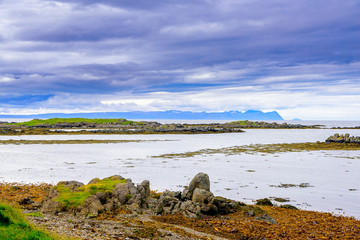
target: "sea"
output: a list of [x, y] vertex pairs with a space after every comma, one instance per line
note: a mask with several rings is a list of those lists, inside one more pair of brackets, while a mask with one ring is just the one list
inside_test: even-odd
[[[121, 140], [142, 140], [137, 142], [132, 141], [119, 143], [87, 144], [66, 144], [0, 145], [0, 181], [9, 182], [39, 183], [43, 182], [55, 184], [59, 181], [68, 180], [76, 180], [86, 183], [93, 178], [102, 178], [114, 175], [120, 175], [126, 178], [130, 178], [136, 183], [140, 183], [144, 180], [150, 180], [152, 190], [163, 191], [167, 189], [177, 191], [183, 189], [197, 173], [202, 172], [209, 174], [211, 185], [211, 191], [216, 195], [252, 204], [256, 199], [267, 198], [283, 198], [289, 200], [286, 204], [290, 204], [302, 209], [329, 212], [340, 215], [352, 216], [360, 220], [360, 151], [339, 151], [329, 150], [301, 152], [265, 153], [244, 152], [233, 155], [225, 148], [258, 144], [291, 143], [324, 141], [328, 137], [336, 133], [343, 134], [348, 133], [353, 136], [360, 136], [360, 129], [333, 129], [337, 127], [353, 127], [360, 126], [360, 121], [286, 121], [287, 123], [309, 125], [322, 125], [321, 129], [247, 129], [242, 133], [158, 135], [46, 135], [0, 136], [0, 140], [18, 139], [29, 140], [61, 140], [84, 139]], [[229, 121], [171, 120], [148, 120], [164, 123], [221, 123]], [[0, 119], [0, 121], [24, 121], [24, 119]]]

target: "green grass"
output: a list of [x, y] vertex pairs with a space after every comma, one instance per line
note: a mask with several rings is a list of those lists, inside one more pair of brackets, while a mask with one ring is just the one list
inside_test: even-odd
[[52, 118], [50, 119], [35, 119], [25, 122], [20, 122], [15, 124], [18, 125], [24, 125], [29, 127], [36, 126], [42, 124], [46, 124], [53, 125], [59, 123], [84, 123], [82, 122], [89, 123], [105, 124], [112, 123], [117, 123], [122, 125], [139, 124], [141, 124], [140, 123], [120, 118], [121, 119], [97, 119], [77, 118]]
[[0, 240], [54, 240], [56, 239], [49, 234], [41, 230], [39, 230], [29, 224], [20, 210], [3, 203], [0, 203]]
[[260, 125], [256, 122], [252, 122], [247, 120], [242, 120], [238, 121], [234, 121], [229, 123], [232, 124], [236, 124], [246, 126], [251, 125], [256, 126]]
[[32, 213], [27, 213], [25, 214], [26, 216], [39, 217], [43, 218], [44, 217], [42, 213], [38, 212], [34, 212]]
[[116, 184], [121, 183], [126, 183], [126, 179], [122, 180], [110, 177], [111, 178], [106, 178], [98, 181], [98, 182], [80, 187], [75, 191], [71, 191], [70, 188], [66, 187], [62, 185], [55, 186], [55, 188], [60, 194], [55, 200], [61, 203], [65, 207], [74, 207], [81, 206], [88, 197], [97, 193], [98, 192], [103, 192], [110, 191], [110, 192], [114, 189]]

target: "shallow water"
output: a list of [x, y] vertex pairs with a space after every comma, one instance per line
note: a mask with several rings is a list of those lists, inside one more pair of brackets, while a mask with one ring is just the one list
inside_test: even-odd
[[[152, 189], [156, 189], [160, 191], [167, 189], [180, 190], [187, 184], [195, 174], [201, 171], [209, 174], [211, 182], [211, 189], [215, 194], [249, 203], [253, 200], [266, 197], [276, 197], [289, 198], [292, 204], [304, 209], [333, 212], [353, 216], [360, 218], [360, 209], [358, 204], [360, 197], [360, 151], [330, 151], [296, 152], [273, 154], [252, 154], [228, 155], [220, 154], [206, 155], [184, 158], [167, 158], [151, 157], [171, 153], [180, 153], [208, 148], [216, 149], [225, 147], [255, 144], [308, 142], [323, 141], [329, 136], [335, 133], [350, 133], [350, 135], [360, 136], [360, 130], [308, 129], [249, 129], [244, 133], [211, 134], [191, 135], [61, 135], [19, 136], [0, 136], [0, 140], [13, 139], [42, 140], [94, 139], [135, 140], [165, 140], [154, 142], [139, 142], [100, 144], [21, 145], [0, 145], [0, 180], [11, 182], [15, 181], [32, 182], [46, 182], [55, 183], [61, 180], [76, 180], [86, 182], [95, 177], [105, 177], [117, 174], [127, 178], [132, 178], [134, 182], [138, 183], [146, 179], [150, 180]], [[307, 183], [312, 187], [303, 188], [297, 187], [281, 188], [276, 186], [283, 184], [296, 184]]]

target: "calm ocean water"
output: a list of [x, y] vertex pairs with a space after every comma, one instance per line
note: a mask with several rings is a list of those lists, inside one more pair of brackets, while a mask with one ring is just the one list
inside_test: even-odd
[[[182, 153], [204, 149], [216, 149], [233, 146], [256, 144], [307, 142], [324, 141], [328, 136], [338, 133], [349, 133], [356, 136], [360, 136], [360, 129], [248, 129], [243, 133], [184, 135], [78, 135], [48, 136], [44, 135], [36, 136], [0, 136], [0, 140], [11, 139], [41, 139], [45, 140], [58, 139], [104, 139], [127, 140], [146, 140], [142, 142], [119, 143], [113, 144], [37, 145], [0, 145], [0, 180], [10, 182], [44, 182], [55, 183], [61, 180], [78, 180], [86, 183], [94, 177], [105, 177], [117, 174], [129, 178], [138, 183], [145, 179], [150, 180], [152, 189], [161, 191], [166, 189], [181, 190], [197, 172], [205, 172], [209, 174], [211, 182], [211, 190], [218, 195], [249, 203], [256, 199], [267, 197], [277, 197], [288, 198], [291, 204], [295, 205], [302, 209], [332, 212], [353, 216], [360, 218], [360, 209], [358, 204], [360, 197], [360, 156], [359, 151], [326, 151], [296, 152], [272, 154], [252, 154], [242, 153], [237, 155], [219, 154], [205, 154], [188, 157], [162, 158], [160, 154]], [[284, 188], [276, 187], [282, 184], [298, 184], [305, 183], [312, 187], [303, 188], [295, 187]], [[339, 122], [337, 126], [359, 126], [360, 122]], [[324, 125], [334, 126], [335, 122], [320, 122]], [[310, 124], [301, 120], [300, 124]], [[312, 124], [321, 124], [312, 121]]]

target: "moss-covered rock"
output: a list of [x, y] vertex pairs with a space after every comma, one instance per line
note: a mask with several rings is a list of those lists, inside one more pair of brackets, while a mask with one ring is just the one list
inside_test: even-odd
[[265, 199], [260, 199], [256, 200], [256, 205], [265, 206], [273, 206], [273, 203], [267, 198], [263, 198]]

